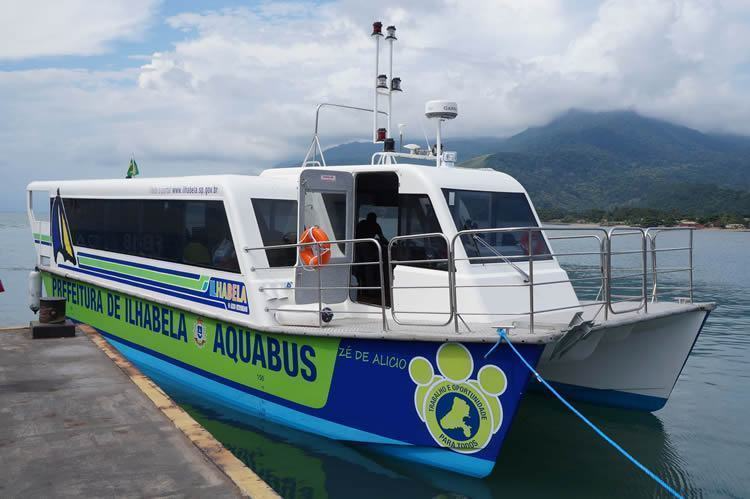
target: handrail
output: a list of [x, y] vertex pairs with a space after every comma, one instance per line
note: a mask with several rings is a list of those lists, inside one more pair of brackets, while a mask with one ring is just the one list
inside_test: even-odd
[[[424, 289], [425, 287], [402, 286], [396, 287], [394, 284], [394, 278], [393, 274], [394, 266], [399, 263], [421, 263], [426, 262], [441, 263], [445, 262], [449, 265], [447, 290], [449, 294], [449, 304], [448, 319], [442, 323], [429, 325], [444, 326], [449, 324], [453, 321], [454, 311], [452, 301], [450, 298], [451, 292], [451, 288], [456, 286], [452, 279], [453, 271], [450, 258], [426, 260], [395, 260], [391, 259], [393, 246], [399, 242], [407, 240], [420, 239], [439, 238], [443, 239], [446, 245], [446, 252], [449, 253], [449, 243], [447, 237], [442, 233], [427, 233], [426, 234], [395, 236], [389, 242], [387, 250], [388, 261], [389, 281], [391, 284], [390, 290], [391, 306], [391, 317], [398, 325], [407, 325], [407, 323], [399, 321], [396, 315], [396, 308], [394, 294], [394, 289]], [[440, 289], [444, 288], [441, 285]]]
[[[317, 105], [315, 115], [315, 124], [313, 138], [301, 165], [301, 167], [316, 166], [327, 166], [325, 160], [319, 138], [319, 119], [321, 109], [325, 107], [333, 107], [343, 109], [359, 111], [372, 113], [374, 109], [334, 103], [324, 102]], [[388, 116], [388, 112], [380, 110], [377, 110], [378, 114], [382, 114]], [[317, 155], [316, 150], [320, 153], [321, 161], [317, 161]], [[308, 160], [308, 159], [312, 153], [312, 160]]]
[[500, 258], [506, 263], [510, 265], [515, 270], [519, 273], [525, 282], [529, 282], [530, 278], [528, 274], [515, 264], [506, 256], [502, 254], [476, 234], [472, 234], [472, 239], [476, 241], [481, 243], [484, 247], [491, 251], [495, 256]]
[[[648, 292], [647, 267], [647, 246], [645, 230], [641, 228], [616, 226], [611, 228], [607, 231], [608, 239], [607, 264], [606, 268], [607, 274], [607, 306], [609, 313], [616, 314], [622, 314], [637, 311], [643, 309], [647, 314], [648, 310], [648, 300], [647, 296]], [[634, 235], [640, 235], [641, 239], [641, 251], [621, 251], [616, 254], [633, 254], [642, 253], [642, 271], [638, 275], [642, 275], [641, 295], [638, 307], [615, 310], [612, 303], [612, 239], [617, 236], [631, 236]], [[624, 278], [625, 276], [617, 276], [617, 278]], [[638, 277], [636, 275], [626, 277]], [[618, 232], [619, 231], [628, 231], [626, 232]]]
[[[387, 304], [386, 297], [390, 298], [391, 318], [398, 325], [446, 326], [453, 322], [455, 331], [459, 332], [461, 323], [469, 327], [461, 316], [528, 316], [529, 328], [533, 332], [537, 314], [590, 306], [600, 306], [606, 321], [610, 314], [622, 314], [642, 310], [648, 314], [649, 302], [657, 302], [659, 290], [667, 294], [687, 291], [691, 303], [693, 299], [693, 228], [661, 228], [613, 227], [609, 228], [571, 227], [538, 227], [534, 226], [461, 230], [451, 235], [438, 232], [397, 236], [389, 241], [384, 256], [382, 244], [375, 238], [345, 239], [323, 242], [295, 243], [255, 247], [243, 247], [244, 251], [268, 251], [312, 246], [319, 252], [322, 244], [374, 244], [379, 252], [377, 261], [355, 262], [331, 262], [326, 265], [303, 265], [298, 261], [294, 266], [276, 267], [252, 267], [250, 271], [286, 269], [303, 267], [318, 272], [318, 286], [311, 285], [288, 288], [266, 287], [261, 289], [318, 290], [319, 326], [322, 326], [323, 291], [337, 289], [364, 289], [380, 291], [380, 314], [384, 331], [388, 330]], [[500, 314], [497, 310], [459, 311], [458, 288], [521, 288], [528, 287], [528, 311], [519, 311], [515, 309]], [[461, 261], [473, 263], [504, 263], [517, 271], [523, 282], [457, 283], [457, 266]], [[379, 265], [380, 286], [323, 286], [321, 268], [339, 266], [353, 268], [362, 265]], [[448, 293], [448, 311], [397, 310], [396, 289], [425, 290], [447, 289]], [[396, 265], [447, 264], [447, 285], [437, 284], [394, 285], [394, 272]], [[569, 283], [579, 293], [598, 293], [593, 300], [579, 298], [577, 305], [540, 309], [535, 306], [535, 288]], [[447, 254], [442, 258], [393, 259], [395, 246], [407, 240], [439, 238], [445, 242]], [[574, 274], [542, 282], [535, 282], [535, 264], [542, 260], [552, 260], [559, 264], [558, 257], [595, 257], [599, 255], [599, 264], [574, 264], [569, 271]], [[478, 234], [525, 232], [530, 243], [524, 255], [503, 255]], [[490, 247], [494, 256], [457, 256], [457, 243], [463, 236], [472, 237]], [[582, 240], [593, 240], [600, 251], [554, 251], [549, 245], [549, 241]], [[657, 237], [663, 231], [689, 230], [688, 246], [677, 245], [661, 248], [657, 248]], [[672, 266], [659, 268], [657, 264], [657, 252], [688, 252], [689, 267]], [[413, 322], [399, 318], [399, 314], [446, 315], [448, 320], [440, 322]], [[658, 274], [689, 272], [689, 283], [683, 287], [672, 279], [661, 285]], [[639, 249], [614, 249], [613, 241], [622, 237], [640, 238]], [[534, 244], [536, 233], [540, 233], [549, 248], [543, 253], [535, 252]], [[619, 256], [628, 256], [630, 263], [616, 269], [612, 258]], [[550, 232], [578, 232], [574, 234], [548, 236]], [[353, 310], [344, 312], [369, 314], [373, 312]], [[636, 256], [641, 260], [638, 265], [631, 264]], [[654, 280], [649, 297], [649, 279]], [[314, 312], [314, 310], [293, 310], [301, 312]], [[389, 266], [385, 276], [384, 262]], [[637, 286], [632, 280], [641, 280]], [[593, 232], [584, 235], [581, 231]]]
[[[653, 303], [657, 301], [658, 287], [658, 274], [667, 272], [657, 270], [657, 261], [656, 257], [658, 252], [688, 251], [688, 268], [681, 268], [672, 269], [672, 272], [678, 272], [683, 271], [688, 273], [689, 284], [688, 287], [690, 304], [693, 302], [693, 252], [694, 230], [692, 227], [655, 227], [646, 229], [646, 234], [651, 250], [652, 265], [653, 283], [651, 301]], [[685, 231], [688, 231], [688, 247], [680, 247], [657, 249], [656, 238], [660, 233], [667, 232]]]
[[[604, 251], [601, 242], [608, 240], [608, 234], [606, 230], [601, 228], [555, 227], [526, 226], [522, 227], [490, 228], [486, 229], [468, 229], [459, 231], [452, 237], [449, 254], [452, 259], [451, 269], [455, 275], [455, 264], [456, 260], [473, 261], [478, 259], [497, 258], [495, 257], [477, 257], [455, 258], [455, 244], [457, 240], [466, 235], [474, 235], [482, 233], [494, 233], [527, 232], [529, 242], [527, 255], [529, 268], [528, 281], [525, 285], [529, 287], [529, 328], [533, 335], [534, 327], [534, 277], [533, 270], [535, 257], [545, 257], [549, 256], [556, 260], [556, 254], [550, 250], [550, 253], [534, 254], [533, 236], [535, 232], [541, 233], [542, 237], [548, 241], [545, 231], [572, 231], [591, 230], [600, 232], [604, 235], [602, 239], [596, 237], [600, 244], [600, 250]], [[454, 328], [457, 334], [459, 330], [458, 319], [460, 315], [458, 308], [456, 286], [454, 285], [451, 290], [454, 316]], [[538, 312], [547, 312], [545, 309]], [[494, 315], [490, 313], [485, 315]]]
[[[371, 262], [346, 262], [323, 264], [319, 263], [314, 265], [296, 265], [306, 269], [309, 268], [317, 272], [318, 282], [318, 317], [319, 327], [322, 327], [322, 291], [330, 289], [339, 289], [342, 287], [326, 287], [322, 286], [322, 281], [321, 270], [326, 267], [339, 265], [346, 266], [353, 266], [357, 264], [365, 264], [378, 265], [379, 270], [381, 302], [380, 305], [383, 330], [387, 332], [389, 328], [387, 320], [383, 268], [383, 261], [382, 248], [379, 241], [374, 238], [360, 238], [356, 239], [350, 239], [330, 240], [323, 242], [316, 242], [316, 241], [305, 243], [300, 242], [280, 245], [275, 245], [256, 247], [243, 247], [243, 251], [247, 252], [254, 251], [260, 251], [307, 247], [311, 246], [316, 253], [316, 261], [321, 262], [320, 253], [322, 245], [339, 244], [373, 243], [378, 251], [378, 260]], [[262, 268], [265, 270], [274, 270], [280, 268], [289, 268], [287, 267], [269, 267]], [[348, 286], [349, 289], [360, 289], [360, 286]], [[251, 271], [259, 270], [259, 267], [252, 267]], [[284, 289], [299, 289], [296, 286]]]

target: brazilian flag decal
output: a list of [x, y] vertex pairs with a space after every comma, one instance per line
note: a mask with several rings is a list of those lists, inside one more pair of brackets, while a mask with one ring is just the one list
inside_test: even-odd
[[58, 188], [56, 196], [53, 200], [51, 210], [51, 234], [53, 255], [53, 259], [57, 262], [57, 255], [61, 254], [64, 261], [68, 261], [77, 266], [77, 262], [70, 229], [63, 202]]

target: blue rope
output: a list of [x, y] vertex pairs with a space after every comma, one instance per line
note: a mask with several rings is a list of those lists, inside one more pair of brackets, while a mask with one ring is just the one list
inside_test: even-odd
[[601, 437], [637, 467], [661, 486], [674, 497], [682, 499], [681, 495], [663, 480], [637, 460], [595, 425], [565, 399], [545, 380], [541, 376], [527, 361], [506, 336], [506, 332], [505, 328], [499, 328], [498, 331], [500, 338], [494, 346], [485, 354], [485, 358], [491, 354], [500, 344], [504, 339], [521, 361], [537, 379], [541, 383], [558, 399]]

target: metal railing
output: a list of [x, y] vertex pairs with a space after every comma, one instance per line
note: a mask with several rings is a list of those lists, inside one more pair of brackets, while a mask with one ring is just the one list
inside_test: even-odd
[[[645, 231], [645, 235], [648, 240], [650, 249], [652, 269], [651, 272], [653, 282], [651, 296], [651, 302], [654, 303], [658, 300], [659, 286], [659, 275], [687, 273], [688, 279], [688, 285], [683, 287], [677, 286], [672, 286], [667, 289], [667, 293], [682, 292], [688, 292], [687, 300], [691, 303], [693, 302], [693, 273], [694, 269], [693, 260], [693, 250], [694, 234], [692, 229], [678, 227], [676, 228], [650, 228]], [[678, 267], [659, 269], [657, 262], [657, 254], [662, 253], [677, 254], [685, 252], [688, 260], [687, 267], [682, 268]], [[659, 235], [665, 233], [673, 233], [678, 232], [682, 232], [687, 231], [688, 237], [687, 246], [678, 246], [661, 248], [657, 248], [656, 240]]]
[[[424, 234], [397, 236], [389, 240], [388, 249], [388, 274], [391, 285], [390, 289], [391, 307], [391, 315], [394, 322], [400, 325], [414, 325], [414, 323], [400, 321], [397, 317], [395, 294], [395, 290], [404, 289], [446, 289], [449, 293], [453, 285], [452, 279], [455, 273], [453, 268], [448, 238], [442, 233], [428, 233]], [[435, 265], [446, 264], [448, 282], [447, 286], [396, 286], [394, 283], [394, 267], [399, 264], [412, 266], [417, 265]], [[445, 244], [446, 254], [445, 258], [410, 259], [404, 260], [399, 260], [393, 259], [393, 248], [401, 243], [405, 241], [421, 239], [434, 239], [439, 237]], [[427, 325], [444, 326], [450, 324], [454, 317], [454, 311], [452, 305], [447, 312], [440, 312], [428, 311], [416, 312], [421, 315], [448, 315], [448, 320], [438, 324], [420, 322], [419, 325]], [[415, 312], [402, 312], [415, 314]]]
[[[284, 269], [302, 269], [317, 272], [317, 286], [262, 287], [260, 291], [269, 290], [317, 290], [317, 310], [265, 307], [266, 312], [317, 313], [318, 327], [322, 327], [324, 321], [323, 292], [330, 290], [352, 289], [363, 290], [380, 290], [380, 308], [383, 330], [387, 332], [389, 328], [386, 313], [386, 308], [382, 248], [378, 240], [373, 238], [361, 238], [359, 239], [351, 239], [331, 240], [323, 242], [293, 243], [289, 244], [254, 247], [244, 247], [243, 250], [248, 253], [254, 251], [275, 251], [296, 248], [297, 260], [296, 265], [278, 266], [253, 266], [250, 271], [254, 272], [261, 270], [276, 271]], [[322, 280], [322, 270], [328, 268], [366, 266], [369, 265], [377, 265], [379, 270], [380, 286], [354, 286], [350, 284], [345, 286], [324, 286]], [[326, 247], [335, 244], [353, 244], [372, 243], [377, 251], [378, 261], [352, 262], [332, 262], [321, 264], [321, 255], [326, 251]], [[312, 247], [317, 264], [311, 265], [299, 263], [299, 253], [301, 248]], [[367, 311], [346, 310], [342, 311], [329, 310], [330, 313], [363, 314], [371, 314]]]
[[[511, 227], [509, 228], [479, 229], [462, 230], [455, 234], [451, 241], [450, 253], [452, 257], [454, 276], [453, 280], [455, 284], [455, 263], [460, 261], [493, 263], [499, 259], [512, 263], [514, 259], [528, 263], [528, 272], [520, 272], [523, 282], [514, 284], [505, 283], [477, 285], [454, 285], [451, 291], [453, 312], [455, 316], [454, 328], [457, 333], [460, 329], [459, 318], [466, 325], [461, 316], [475, 315], [492, 316], [529, 316], [529, 329], [533, 332], [537, 314], [554, 312], [606, 305], [604, 301], [598, 299], [592, 302], [536, 310], [534, 291], [537, 287], [568, 283], [572, 285], [576, 278], [542, 282], [536, 282], [534, 273], [535, 261], [551, 260], [563, 256], [575, 257], [596, 256], [603, 260], [607, 247], [601, 245], [608, 240], [608, 233], [603, 229], [585, 229], [570, 227], [555, 228], [535, 227]], [[457, 288], [476, 288], [474, 287], [493, 288], [528, 288], [528, 311], [494, 312], [459, 312]], [[525, 233], [528, 241], [525, 255], [505, 256], [467, 256], [463, 258], [456, 257], [456, 241], [465, 236], [475, 237], [481, 234], [504, 234]], [[552, 252], [545, 243], [546, 252], [535, 252], [536, 240], [544, 241], [544, 233], [558, 231], [566, 232], [573, 231], [579, 232], [587, 231], [601, 232], [602, 237], [592, 234], [576, 234], [572, 236], [558, 236], [557, 240], [594, 238], [598, 243], [598, 251]], [[602, 267], [600, 280], [602, 289], [606, 289], [606, 273]], [[580, 281], [591, 280], [585, 277], [577, 279]]]
[[[684, 292], [688, 295], [679, 299], [693, 302], [693, 236], [691, 228], [653, 228], [645, 229], [633, 227], [592, 228], [570, 227], [512, 227], [502, 228], [461, 230], [450, 238], [441, 232], [398, 236], [389, 241], [385, 260], [380, 242], [374, 238], [334, 240], [323, 243], [301, 243], [243, 248], [247, 251], [275, 251], [294, 248], [298, 256], [301, 249], [312, 246], [316, 256], [322, 252], [322, 244], [373, 244], [377, 252], [377, 261], [333, 262], [322, 265], [303, 265], [297, 257], [295, 265], [255, 267], [251, 271], [305, 268], [318, 273], [317, 286], [265, 287], [261, 290], [317, 290], [317, 310], [267, 306], [266, 311], [318, 313], [318, 327], [323, 325], [324, 301], [322, 292], [337, 289], [379, 291], [380, 304], [366, 304], [378, 306], [384, 332], [390, 330], [386, 311], [389, 307], [391, 319], [397, 325], [443, 326], [451, 325], [458, 333], [461, 322], [468, 330], [469, 326], [465, 317], [480, 316], [528, 317], [529, 328], [532, 332], [539, 314], [598, 307], [594, 319], [601, 313], [606, 321], [612, 315], [642, 311], [648, 313], [649, 302], [656, 303], [661, 295]], [[483, 288], [528, 288], [528, 309], [499, 312], [495, 310], [469, 311], [460, 309], [459, 290]], [[463, 263], [502, 263], [515, 270], [522, 281], [458, 284], [457, 267]], [[379, 285], [356, 285], [332, 286], [323, 284], [322, 269], [332, 267], [346, 267], [350, 269], [367, 265], [378, 265]], [[448, 310], [399, 310], [396, 291], [446, 289]], [[445, 269], [447, 284], [396, 285], [394, 270], [398, 265]], [[538, 308], [535, 304], [535, 290], [542, 287], [569, 283], [579, 298], [575, 304], [556, 307]], [[398, 253], [400, 246], [419, 239], [426, 241], [436, 239], [445, 244], [445, 256], [419, 258], [401, 257]], [[480, 236], [507, 233], [526, 234], [525, 254], [503, 255]], [[544, 261], [553, 261], [567, 272], [564, 279], [538, 280], [534, 268]], [[688, 245], [658, 248], [656, 242], [660, 233], [688, 231]], [[658, 268], [657, 253], [687, 253], [687, 267]], [[457, 241], [463, 239], [466, 250], [466, 239], [483, 242], [490, 256], [482, 256], [477, 246], [476, 256], [458, 256]], [[551, 242], [577, 242], [592, 241], [594, 249], [553, 251], [550, 247]], [[687, 273], [688, 282], [685, 287], [663, 282], [659, 275]], [[428, 320], [410, 321], [403, 317], [409, 315], [446, 316], [438, 322]], [[330, 312], [349, 314], [373, 314], [366, 310], [348, 309]], [[544, 252], [537, 251], [538, 241], [544, 242]], [[625, 259], [625, 265], [617, 266], [615, 259]], [[621, 241], [625, 241], [623, 248], [617, 248]], [[582, 264], [581, 259], [594, 260]], [[386, 300], [386, 292], [390, 302], [390, 308]], [[582, 299], [589, 294], [593, 299]], [[384, 274], [384, 263], [388, 270]]]
[[[647, 240], [644, 229], [629, 227], [612, 227], [607, 231], [608, 239], [608, 248], [606, 252], [607, 264], [606, 268], [607, 276], [607, 312], [613, 314], [620, 314], [632, 312], [643, 309], [647, 312], [648, 303], [647, 248]], [[617, 256], [633, 255], [639, 258], [641, 267], [631, 272], [630, 268], [620, 269], [626, 273], [617, 275], [613, 273], [612, 255]], [[627, 237], [630, 236], [640, 236], [640, 249], [612, 251], [612, 242], [617, 237]], [[640, 296], [632, 297], [627, 294], [612, 294], [613, 289], [625, 291], [633, 288], [627, 284], [619, 285], [616, 281], [624, 280], [641, 279]], [[617, 302], [612, 300], [613, 296], [620, 299], [624, 302], [636, 301], [636, 305], [629, 308], [620, 307], [616, 310], [614, 306]]]

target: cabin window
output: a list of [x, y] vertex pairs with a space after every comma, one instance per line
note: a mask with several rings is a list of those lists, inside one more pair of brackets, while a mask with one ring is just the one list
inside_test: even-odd
[[[525, 194], [521, 193], [495, 192], [443, 189], [450, 212], [459, 231], [477, 229], [523, 227], [537, 227], [538, 224]], [[475, 235], [463, 235], [461, 239], [468, 257], [472, 258], [471, 263], [479, 264], [486, 263], [503, 263], [504, 257], [514, 261], [528, 259], [529, 245], [535, 260], [551, 259], [547, 246], [540, 232], [533, 232], [530, 245], [528, 231], [517, 231], [501, 233], [479, 233]]]
[[[414, 235], [442, 232], [429, 198], [426, 194], [399, 194], [392, 200], [398, 204], [384, 205], [371, 202], [361, 202], [358, 206], [358, 220], [356, 238], [378, 238], [381, 242], [384, 259], [386, 256], [388, 241], [397, 236]], [[417, 238], [400, 241], [392, 247], [394, 260], [430, 260], [446, 258], [447, 249], [444, 240], [440, 238]], [[403, 264], [417, 267], [447, 269], [447, 263], [424, 262]], [[369, 245], [361, 242], [361, 250]], [[373, 255], [373, 260], [378, 259]]]
[[223, 202], [219, 201], [195, 200], [80, 199], [67, 197], [64, 202], [74, 242], [78, 246], [153, 259], [239, 273], [239, 266]]
[[[292, 244], [297, 243], [297, 200], [267, 199], [253, 199], [252, 203], [262, 240], [263, 246], [270, 246]], [[270, 267], [294, 266], [296, 262], [296, 247], [272, 249], [265, 250], [268, 261]]]

